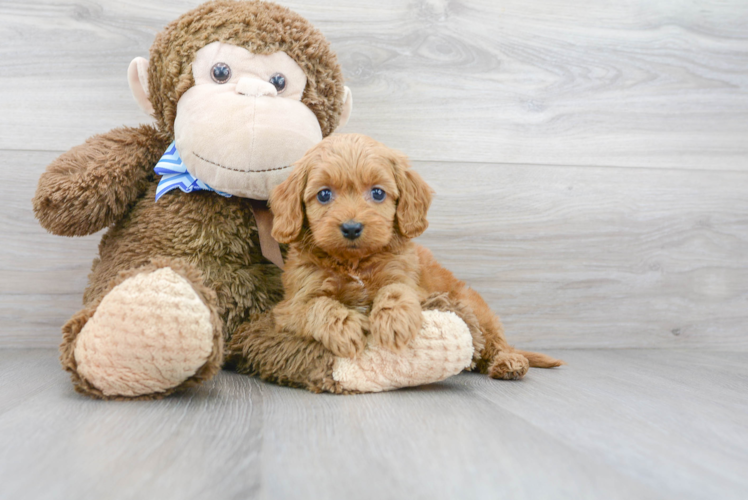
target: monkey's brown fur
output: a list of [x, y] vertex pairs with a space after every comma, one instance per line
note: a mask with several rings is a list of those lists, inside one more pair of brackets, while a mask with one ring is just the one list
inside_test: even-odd
[[[267, 310], [283, 297], [279, 269], [262, 257], [249, 200], [237, 197], [225, 198], [209, 192], [184, 193], [175, 189], [154, 203], [157, 180], [152, 169], [173, 139], [177, 100], [194, 83], [190, 65], [196, 51], [214, 41], [222, 41], [245, 47], [258, 54], [285, 50], [304, 70], [308, 80], [302, 101], [315, 113], [325, 136], [333, 131], [339, 120], [344, 96], [343, 79], [337, 60], [323, 36], [307, 21], [284, 7], [264, 2], [238, 2], [223, 0], [205, 4], [172, 22], [156, 39], [151, 49], [149, 72], [150, 99], [154, 107], [157, 126], [116, 129], [92, 138], [57, 158], [41, 177], [33, 203], [36, 216], [46, 229], [57, 235], [80, 236], [108, 228], [99, 246], [99, 258], [94, 262], [83, 300], [85, 307], [65, 324], [60, 356], [65, 369], [70, 372], [77, 390], [95, 397], [106, 397], [77, 373], [73, 354], [76, 338], [106, 293], [129, 276], [167, 265], [187, 280], [210, 310], [213, 327], [220, 332], [208, 362], [177, 390], [213, 376], [222, 364], [222, 342], [258, 314]], [[284, 357], [306, 356], [305, 347], [297, 344], [282, 347]], [[161, 397], [167, 393], [140, 396], [144, 399]]]
[[[277, 336], [295, 335], [300, 339], [316, 339], [337, 356], [355, 357], [363, 351], [368, 339], [391, 349], [403, 348], [421, 327], [421, 305], [429, 296], [445, 294], [449, 302], [458, 306], [469, 324], [477, 325], [484, 340], [484, 348], [478, 353], [477, 368], [494, 378], [517, 379], [522, 377], [530, 366], [548, 367], [559, 366], [562, 362], [541, 354], [529, 353], [525, 356], [507, 344], [500, 320], [490, 309], [480, 295], [439, 265], [428, 250], [409, 241], [427, 229], [426, 214], [431, 201], [431, 190], [418, 174], [410, 170], [406, 157], [365, 136], [349, 134], [329, 137], [313, 148], [298, 162], [290, 177], [275, 189], [271, 197], [271, 206], [276, 215], [273, 230], [274, 238], [290, 245], [283, 281], [286, 298], [273, 309]], [[360, 237], [348, 238], [342, 234], [341, 225], [347, 221], [364, 224]], [[376, 186], [386, 192], [385, 200], [375, 201], [371, 193]], [[331, 201], [319, 201], [316, 195], [323, 190], [330, 191]]]

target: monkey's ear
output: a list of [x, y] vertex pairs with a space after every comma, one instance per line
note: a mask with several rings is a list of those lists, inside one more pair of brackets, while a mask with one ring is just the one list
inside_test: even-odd
[[304, 219], [303, 196], [306, 186], [307, 170], [306, 158], [302, 158], [296, 165], [289, 177], [272, 191], [268, 201], [274, 216], [271, 235], [277, 242], [286, 244], [294, 242], [300, 237]]
[[336, 130], [340, 129], [346, 125], [351, 115], [353, 103], [352, 94], [349, 88], [345, 86], [344, 102], [339, 123]]
[[132, 93], [138, 105], [144, 112], [150, 116], [154, 114], [154, 109], [149, 99], [148, 72], [149, 61], [141, 57], [136, 57], [130, 64], [128, 70], [128, 82]]
[[417, 172], [410, 169], [410, 164], [406, 156], [397, 152], [392, 159], [396, 183], [399, 191], [399, 195], [397, 203], [396, 216], [399, 232], [407, 238], [414, 238], [422, 234], [428, 227], [426, 216], [432, 200], [433, 191]]

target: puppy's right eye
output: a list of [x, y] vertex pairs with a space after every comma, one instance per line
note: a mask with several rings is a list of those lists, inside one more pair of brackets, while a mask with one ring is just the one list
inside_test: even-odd
[[371, 189], [371, 196], [374, 201], [378, 203], [383, 201], [385, 199], [386, 195], [385, 191], [378, 187], [374, 187], [376, 188]]
[[332, 198], [332, 193], [330, 189], [321, 189], [317, 194], [317, 200], [322, 204], [326, 204], [330, 202]]

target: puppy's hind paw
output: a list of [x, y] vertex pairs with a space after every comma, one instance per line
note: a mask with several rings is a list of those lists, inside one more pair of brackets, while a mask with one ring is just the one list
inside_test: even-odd
[[500, 352], [493, 359], [488, 369], [488, 374], [491, 378], [507, 380], [518, 380], [524, 377], [529, 368], [529, 362], [527, 358], [517, 353]]

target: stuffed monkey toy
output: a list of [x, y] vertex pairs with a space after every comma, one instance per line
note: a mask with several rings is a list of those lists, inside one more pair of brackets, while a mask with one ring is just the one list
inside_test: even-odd
[[[157, 35], [147, 60], [136, 57], [128, 71], [129, 84], [140, 107], [155, 119], [156, 124], [121, 128], [93, 137], [57, 158], [41, 177], [32, 206], [41, 225], [56, 235], [81, 236], [105, 229], [83, 298], [83, 308], [64, 325], [60, 359], [79, 392], [103, 399], [155, 399], [211, 379], [224, 365], [280, 383], [334, 393], [373, 391], [438, 381], [469, 366], [474, 346], [467, 326], [453, 312], [425, 311], [423, 334], [399, 354], [369, 349], [357, 359], [337, 359], [318, 342], [274, 335], [265, 313], [282, 298], [280, 249], [269, 236], [272, 219], [264, 202], [306, 150], [344, 124], [350, 115], [352, 100], [329, 42], [307, 20], [285, 8], [270, 2], [220, 0], [204, 4], [178, 18]], [[436, 297], [426, 308], [451, 311], [451, 305]]]

